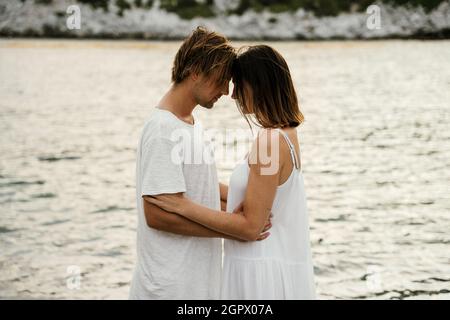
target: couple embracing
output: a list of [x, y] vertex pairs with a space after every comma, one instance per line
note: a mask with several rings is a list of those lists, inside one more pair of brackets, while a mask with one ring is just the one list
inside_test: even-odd
[[[129, 294], [129, 299], [316, 299], [305, 192], [298, 138], [296, 129], [304, 120], [286, 61], [277, 51], [266, 45], [251, 46], [237, 53], [224, 36], [199, 27], [184, 40], [175, 57], [172, 70], [172, 85], [156, 106], [144, 125], [137, 152], [136, 175], [136, 195], [138, 214], [137, 239], [137, 260]], [[183, 161], [177, 161], [174, 150], [180, 149], [179, 143], [173, 139], [174, 133], [181, 130], [193, 136], [201, 126], [191, 112], [198, 106], [213, 110], [214, 103], [223, 95], [228, 95], [229, 81], [234, 83], [232, 95], [242, 115], [256, 123], [260, 128], [247, 155], [234, 168], [228, 186], [219, 182], [214, 161], [189, 162], [192, 151], [206, 148], [206, 142], [201, 139], [192, 139], [182, 145]]]

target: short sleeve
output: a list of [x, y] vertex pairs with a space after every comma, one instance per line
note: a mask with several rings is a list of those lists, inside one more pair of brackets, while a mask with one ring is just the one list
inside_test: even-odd
[[148, 141], [141, 146], [141, 196], [146, 195], [156, 195], [166, 193], [171, 193], [186, 192], [186, 186], [181, 162], [175, 155], [177, 146], [174, 142], [166, 138], [160, 138], [149, 139]]

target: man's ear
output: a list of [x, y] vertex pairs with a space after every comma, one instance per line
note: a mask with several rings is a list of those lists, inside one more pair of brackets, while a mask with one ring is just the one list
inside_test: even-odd
[[199, 73], [195, 72], [191, 72], [190, 76], [193, 81], [195, 82], [197, 81], [199, 77]]

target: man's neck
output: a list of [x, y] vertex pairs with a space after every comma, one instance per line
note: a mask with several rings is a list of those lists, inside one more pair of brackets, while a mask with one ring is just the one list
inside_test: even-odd
[[188, 123], [193, 124], [194, 120], [192, 113], [197, 104], [190, 90], [183, 84], [179, 84], [177, 85], [173, 85], [169, 90], [163, 97], [158, 104], [160, 108], [171, 112], [180, 119]]

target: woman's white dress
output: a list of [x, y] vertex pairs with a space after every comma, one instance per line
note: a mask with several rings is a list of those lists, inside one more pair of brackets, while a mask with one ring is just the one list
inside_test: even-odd
[[[249, 242], [242, 242], [231, 240], [225, 240], [221, 295], [221, 299], [315, 299], [315, 290], [313, 266], [310, 245], [309, 226], [303, 176], [301, 169], [297, 163], [294, 148], [288, 137], [283, 131], [279, 130], [286, 140], [291, 152], [291, 158], [294, 164], [293, 169], [287, 181], [278, 187], [272, 208], [272, 226], [269, 237], [263, 241]], [[227, 204], [227, 211], [232, 212], [244, 199], [248, 180], [249, 170], [247, 159], [245, 159], [235, 167], [230, 179]]]

